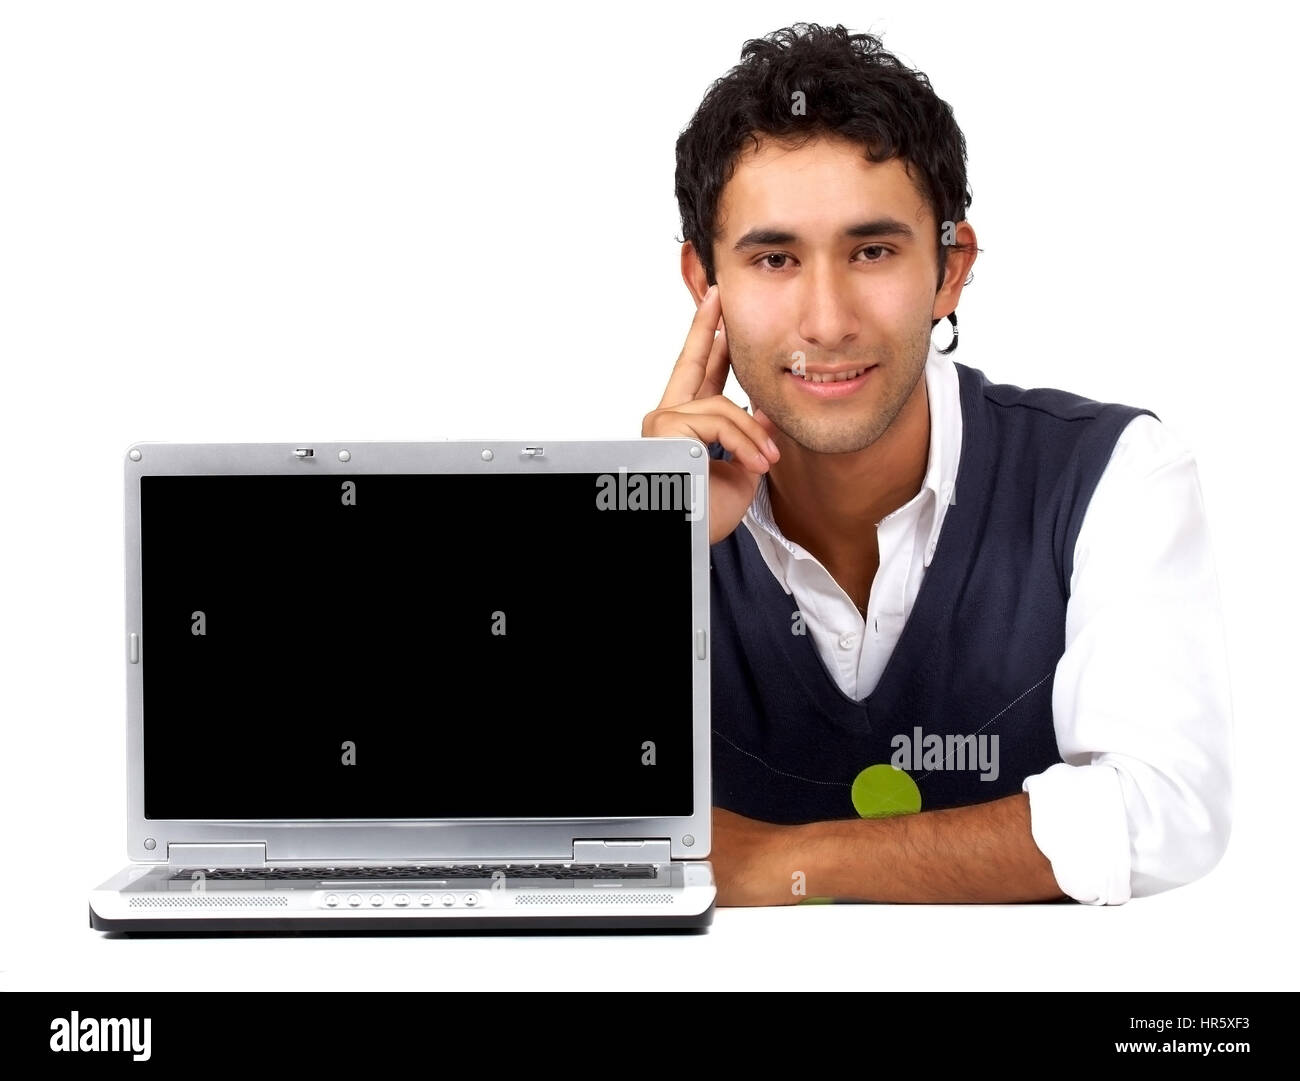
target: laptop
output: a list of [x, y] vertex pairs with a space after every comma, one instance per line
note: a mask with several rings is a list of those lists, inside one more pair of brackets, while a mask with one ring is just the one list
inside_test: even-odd
[[244, 444], [135, 443], [125, 457], [128, 866], [90, 893], [90, 927], [105, 932], [272, 932], [467, 929], [707, 929], [717, 895], [708, 857], [711, 825], [707, 449], [689, 437], [622, 441]]

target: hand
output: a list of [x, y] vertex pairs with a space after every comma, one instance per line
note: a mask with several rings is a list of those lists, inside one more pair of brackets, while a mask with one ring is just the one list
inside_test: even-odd
[[780, 455], [770, 435], [774, 426], [758, 409], [753, 416], [720, 394], [731, 365], [716, 284], [702, 299], [659, 406], [643, 418], [642, 437], [696, 437], [706, 444], [718, 442], [733, 455], [733, 461], [710, 460], [709, 539], [711, 545], [729, 536], [740, 523], [753, 500], [761, 476]]
[[797, 850], [794, 840], [799, 827], [771, 824], [748, 818], [716, 806], [712, 810], [712, 842], [709, 858], [713, 868], [718, 891], [716, 903], [721, 907], [793, 905], [803, 901], [805, 894], [796, 892]]

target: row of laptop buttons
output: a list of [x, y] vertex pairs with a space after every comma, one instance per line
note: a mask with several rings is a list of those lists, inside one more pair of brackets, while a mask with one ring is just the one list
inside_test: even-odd
[[[445, 907], [453, 907], [460, 900], [466, 907], [475, 907], [478, 903], [477, 895], [470, 893], [459, 897], [450, 893], [442, 894], [439, 898], [427, 893], [420, 896], [418, 904], [423, 907], [431, 907], [438, 903]], [[411, 903], [411, 898], [406, 894], [397, 894], [390, 899], [395, 907], [408, 907]], [[349, 907], [358, 908], [367, 903], [363, 896], [355, 893], [348, 896], [346, 902]], [[368, 903], [372, 907], [383, 907], [386, 901], [385, 896], [377, 893], [369, 896]], [[326, 896], [325, 903], [327, 907], [338, 907], [341, 903], [339, 895], [331, 893]]]

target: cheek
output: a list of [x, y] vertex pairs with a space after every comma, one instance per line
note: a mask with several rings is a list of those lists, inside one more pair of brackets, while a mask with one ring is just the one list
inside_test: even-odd
[[742, 365], [749, 361], [769, 357], [780, 350], [790, 338], [790, 326], [779, 311], [755, 298], [745, 297], [723, 300], [723, 321], [726, 327], [733, 360]]

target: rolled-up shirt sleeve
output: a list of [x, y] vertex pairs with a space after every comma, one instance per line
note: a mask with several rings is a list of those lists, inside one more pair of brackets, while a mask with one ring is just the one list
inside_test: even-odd
[[1227, 848], [1232, 818], [1232, 721], [1222, 605], [1195, 458], [1165, 424], [1144, 414], [1125, 427], [1091, 498], [1077, 537], [1066, 620], [1066, 648], [1054, 672], [1053, 719], [1061, 762], [1025, 779], [1034, 842], [1049, 860], [1061, 891], [1079, 902], [1116, 905], [1193, 881], [1213, 868]]

